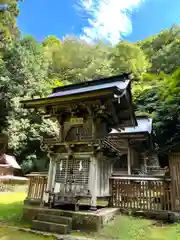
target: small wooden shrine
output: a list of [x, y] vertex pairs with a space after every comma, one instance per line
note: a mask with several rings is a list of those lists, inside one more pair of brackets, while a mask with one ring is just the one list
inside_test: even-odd
[[0, 175], [3, 175], [7, 173], [8, 171], [9, 173], [9, 169], [6, 168], [5, 163], [6, 163], [5, 160], [5, 154], [7, 147], [8, 142], [8, 138], [7, 135], [1, 133], [0, 136]]
[[17, 162], [15, 157], [7, 154], [5, 154], [7, 149], [8, 141], [8, 139], [6, 135], [4, 134], [0, 134], [0, 192], [11, 191], [13, 190], [13, 186], [16, 184], [17, 185], [22, 184], [26, 184], [28, 180], [27, 178], [23, 177], [23, 173], [20, 166]]
[[3, 154], [0, 159], [0, 174], [1, 176], [10, 175], [19, 175], [23, 174], [21, 172], [21, 168], [19, 164], [17, 162], [14, 156], [6, 155], [8, 154]]
[[148, 170], [150, 170], [151, 164], [155, 167], [159, 167], [160, 166], [155, 166], [155, 162], [151, 163], [153, 157], [152, 128], [152, 119], [146, 116], [136, 116], [137, 122], [137, 126], [133, 127], [126, 127], [123, 129], [113, 128], [111, 132], [109, 133], [108, 138], [110, 144], [116, 148], [114, 152], [116, 153], [116, 161], [114, 158], [113, 171], [113, 175], [144, 175], [153, 172]]
[[80, 199], [86, 199], [91, 207], [91, 209], [96, 209], [98, 199], [110, 198], [110, 189], [109, 180], [112, 174], [113, 168], [113, 159], [112, 148], [108, 146], [110, 143], [107, 137], [112, 128], [123, 129], [126, 127], [135, 127], [137, 123], [132, 106], [131, 89], [131, 83], [129, 75], [124, 75], [112, 77], [59, 87], [53, 89], [53, 93], [47, 98], [27, 100], [22, 102], [24, 108], [42, 109], [44, 115], [50, 118], [56, 118], [59, 124], [59, 139], [44, 139], [43, 143], [48, 149], [50, 160], [48, 177], [47, 188], [43, 196], [43, 200], [45, 204], [49, 203], [51, 207], [62, 204], [74, 204], [77, 208]]

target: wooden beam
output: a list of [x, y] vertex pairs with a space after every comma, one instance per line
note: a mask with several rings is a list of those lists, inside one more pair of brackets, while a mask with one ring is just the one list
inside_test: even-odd
[[53, 170], [53, 164], [52, 159], [50, 156], [50, 161], [48, 175], [47, 187], [46, 191], [51, 191], [52, 180]]
[[114, 120], [117, 125], [119, 122], [116, 111], [115, 107], [112, 102], [108, 101], [108, 103], [106, 105], [108, 109], [109, 112], [110, 110], [110, 114], [111, 113]]
[[92, 139], [95, 140], [96, 138], [96, 121], [93, 115], [92, 128]]
[[53, 161], [53, 168], [52, 172], [53, 170], [52, 181], [52, 189], [56, 188], [55, 187], [55, 183], [56, 171], [57, 164], [56, 161]]
[[[93, 152], [83, 153], [84, 152], [80, 153], [72, 153], [72, 156], [76, 159], [83, 159], [81, 160], [89, 158], [91, 154], [92, 156]], [[54, 154], [59, 156], [60, 155], [60, 157], [58, 159], [58, 161], [61, 161], [63, 159], [69, 160], [68, 159], [69, 154], [68, 153], [64, 153], [58, 154], [60, 153], [54, 153]]]
[[147, 174], [147, 158], [145, 154], [144, 159], [144, 173]]
[[125, 176], [111, 176], [110, 179], [121, 180], [131, 180], [146, 181], [146, 180], [153, 181], [169, 181], [167, 182], [171, 181], [171, 178], [162, 176], [163, 177], [146, 176], [148, 175], [144, 176], [127, 176], [123, 175]]
[[137, 126], [137, 120], [135, 119], [135, 115], [133, 114], [134, 110], [133, 112], [132, 102], [132, 98], [129, 91], [128, 90], [127, 88], [125, 95], [126, 98], [129, 103], [129, 108], [128, 108], [130, 113], [131, 121], [131, 122], [134, 127]]
[[128, 175], [131, 175], [131, 149], [129, 145], [128, 147], [128, 154], [127, 158], [128, 164]]
[[93, 142], [95, 141], [87, 141], [89, 140], [85, 141], [84, 140], [82, 141], [77, 141], [79, 142], [75, 141], [70, 141], [62, 142], [61, 143], [59, 139], [53, 139], [49, 138], [49, 139], [44, 138], [43, 142], [48, 145], [56, 145], [65, 146], [67, 144], [72, 145], [70, 144], [77, 145], [85, 145], [89, 144], [90, 145], [92, 144], [94, 146], [98, 146], [100, 145]]
[[96, 210], [97, 204], [97, 160], [95, 156], [92, 156], [90, 162], [90, 169], [89, 182], [89, 186], [92, 198], [91, 196], [91, 208], [92, 210]]
[[114, 95], [113, 91], [111, 90], [103, 90], [99, 91], [91, 92], [85, 95], [84, 94], [82, 98], [82, 94], [77, 94], [60, 97], [48, 98], [34, 99], [21, 101], [21, 105], [22, 104], [24, 108], [40, 108], [44, 106], [48, 106], [57, 105], [61, 104], [62, 106], [66, 105], [70, 103], [74, 103], [87, 101], [91, 101], [95, 99], [99, 99], [100, 97], [109, 96], [109, 98], [113, 99]]
[[63, 142], [64, 140], [64, 123], [63, 123], [61, 124], [60, 125], [59, 136], [60, 142]]

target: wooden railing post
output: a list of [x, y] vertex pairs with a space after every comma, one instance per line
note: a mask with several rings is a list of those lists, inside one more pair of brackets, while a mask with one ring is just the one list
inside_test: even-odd
[[45, 177], [42, 177], [42, 184], [41, 197], [40, 206], [43, 206], [43, 199], [44, 191], [45, 181]]
[[113, 199], [112, 206], [117, 207], [123, 209], [129, 209], [147, 211], [168, 211], [172, 210], [172, 201], [170, 183], [170, 179], [166, 177], [160, 177], [138, 176], [115, 176], [110, 179], [113, 181], [113, 185], [111, 195]]
[[27, 198], [28, 200], [33, 201], [35, 200], [41, 203], [39, 204], [42, 205], [43, 201], [43, 197], [45, 189], [45, 187], [47, 184], [47, 173], [33, 173], [26, 176], [30, 178], [29, 183]]
[[30, 178], [28, 186], [28, 191], [27, 198], [29, 199], [30, 198], [31, 188], [32, 182], [32, 178]]
[[112, 207], [113, 205], [113, 181], [111, 178], [109, 181], [109, 187], [110, 191], [108, 192], [110, 192], [110, 196], [108, 204], [109, 207]]

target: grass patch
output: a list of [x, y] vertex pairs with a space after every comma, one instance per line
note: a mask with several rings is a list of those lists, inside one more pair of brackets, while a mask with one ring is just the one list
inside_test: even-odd
[[[98, 233], [87, 234], [81, 233], [73, 233], [74, 236], [79, 236], [90, 237], [95, 240], [180, 240], [180, 224], [166, 225], [159, 226], [155, 225], [155, 221], [138, 218], [131, 217], [127, 216], [118, 216], [113, 222], [106, 226]], [[30, 227], [30, 224], [22, 221], [23, 201], [27, 195], [24, 193], [2, 193], [0, 196], [0, 221], [6, 222], [10, 225], [25, 227]], [[10, 229], [4, 226], [5, 227], [0, 227], [0, 240], [22, 240], [47, 239], [51, 240], [54, 238], [41, 236], [19, 231], [15, 229]]]
[[22, 220], [23, 202], [26, 196], [26, 194], [24, 193], [0, 193], [0, 221], [7, 222], [13, 225], [21, 225], [26, 226], [26, 223], [22, 222]]
[[88, 234], [84, 233], [74, 233], [71, 235], [75, 236], [88, 237], [94, 240], [180, 240], [180, 224], [172, 224], [174, 225], [166, 224], [156, 224], [156, 221], [148, 220], [142, 218], [138, 218], [126, 216], [121, 215], [123, 216], [118, 216], [113, 222], [107, 225], [98, 233], [92, 233]]
[[98, 240], [109, 240], [107, 239], [116, 240], [176, 240], [180, 239], [180, 224], [166, 225], [166, 224], [159, 227], [155, 226], [155, 221], [143, 219], [141, 218], [137, 218], [126, 216], [118, 216], [113, 223], [110, 224], [105, 227], [99, 233], [95, 234], [92, 235], [92, 238]]
[[46, 236], [42, 236], [34, 234], [23, 232], [15, 229], [11, 229], [2, 227], [0, 227], [0, 239], [5, 240], [38, 240], [36, 239], [41, 240], [54, 240], [55, 238]]
[[[30, 227], [30, 224], [26, 222], [22, 221], [23, 206], [23, 202], [26, 196], [26, 193], [1, 193], [0, 196], [0, 221], [7, 223], [9, 224], [7, 225], [26, 227]], [[54, 238], [52, 237], [47, 237], [33, 234], [17, 230], [18, 229], [13, 229], [9, 228], [2, 224], [0, 227], [0, 240], [38, 240], [54, 240]]]

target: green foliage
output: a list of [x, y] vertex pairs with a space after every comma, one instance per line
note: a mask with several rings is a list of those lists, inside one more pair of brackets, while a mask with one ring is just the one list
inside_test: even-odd
[[90, 45], [85, 42], [75, 38], [65, 38], [52, 57], [52, 61], [51, 72], [50, 74], [52, 78], [58, 79], [66, 84], [68, 81], [73, 83], [81, 81], [85, 81], [91, 79], [97, 78], [101, 76], [106, 76], [110, 75], [112, 71], [110, 66], [109, 55], [111, 48], [108, 46], [100, 44], [101, 43], [94, 45]]
[[19, 31], [16, 25], [16, 17], [17, 17], [19, 13], [18, 6], [18, 0], [10, 0], [12, 1], [8, 1], [8, 7], [6, 10], [2, 11], [0, 11], [0, 53], [4, 51], [4, 48], [10, 47], [13, 43], [14, 39], [17, 39], [19, 36]]
[[106, 226], [101, 230], [93, 235], [92, 234], [92, 239], [101, 240], [111, 239], [114, 240], [167, 240], [171, 240], [178, 239], [180, 235], [179, 232], [180, 227], [179, 224], [172, 225], [168, 225], [156, 226], [156, 222], [151, 220], [147, 220], [142, 218], [136, 218], [128, 216], [126, 216], [120, 215], [122, 216], [117, 216], [113, 222], [113, 223], [109, 224]]
[[[20, 101], [26, 98], [30, 98], [33, 96], [40, 97], [48, 95], [52, 86], [49, 81], [48, 77], [49, 61], [44, 56], [43, 47], [39, 44], [31, 37], [27, 37], [19, 41], [15, 42], [13, 46], [4, 53], [1, 66], [1, 71], [0, 86], [2, 86], [6, 102], [6, 111], [1, 111], [5, 114], [2, 117], [3, 126], [6, 130], [9, 136], [9, 151], [16, 155], [17, 158], [26, 172], [34, 169], [36, 171], [41, 170], [46, 167], [47, 158], [45, 153], [42, 152], [40, 148], [40, 141], [43, 136], [55, 136], [57, 131], [57, 127], [55, 123], [50, 122], [49, 120], [45, 121], [42, 117], [33, 111], [28, 111], [21, 108]], [[39, 161], [40, 158], [40, 165]]]
[[[102, 240], [106, 240], [110, 239], [115, 240], [160, 240], [172, 240], [180, 238], [180, 224], [176, 224], [170, 225], [166, 224], [161, 226], [156, 225], [156, 221], [148, 220], [142, 218], [138, 218], [122, 215], [118, 215], [114, 220], [114, 221], [108, 224], [102, 229], [96, 233], [92, 233], [72, 232], [70, 238], [75, 238]], [[23, 221], [22, 217], [23, 207], [23, 201], [25, 197], [25, 193], [8, 193], [2, 195], [0, 201], [0, 213], [1, 211], [0, 220], [12, 226], [17, 226], [25, 228], [31, 228], [31, 223]], [[2, 224], [0, 227], [0, 238], [4, 239], [27, 240], [39, 239], [41, 240], [41, 236], [34, 235], [19, 231], [17, 229], [7, 228], [7, 225]], [[42, 236], [42, 239], [52, 239], [54, 238]]]
[[169, 74], [176, 70], [180, 65], [179, 64], [179, 57], [178, 59], [179, 51], [180, 30], [180, 26], [176, 25], [173, 25], [171, 29], [161, 31], [160, 33], [152, 37], [146, 39], [137, 43], [148, 57], [151, 64], [151, 66], [149, 70], [151, 73], [159, 73], [162, 71]]
[[148, 66], [148, 62], [145, 55], [139, 46], [135, 45], [135, 44], [123, 41], [121, 41], [121, 42], [117, 44], [113, 50], [112, 55], [112, 64], [111, 64], [113, 71], [113, 73], [118, 74], [128, 73], [132, 73], [134, 76], [139, 78], [141, 75], [141, 73], [145, 72]]
[[179, 26], [174, 25], [171, 29], [165, 30], [154, 36], [135, 43], [130, 43], [125, 41], [121, 41], [115, 46], [111, 46], [101, 42], [90, 44], [74, 37], [66, 37], [60, 41], [56, 36], [49, 36], [41, 43], [37, 42], [32, 36], [20, 37], [19, 31], [16, 25], [16, 18], [19, 12], [16, 0], [10, 0], [8, 9], [0, 12], [0, 87], [1, 91], [0, 98], [0, 132], [7, 132], [9, 136], [9, 152], [16, 155], [17, 159], [22, 166], [25, 172], [44, 170], [47, 166], [48, 160], [45, 153], [40, 150], [40, 143], [43, 136], [57, 136], [58, 132], [58, 123], [43, 119], [38, 112], [23, 110], [19, 102], [24, 99], [46, 96], [51, 93], [52, 88], [58, 86], [95, 79], [104, 76], [109, 76], [113, 74], [120, 74], [126, 72], [131, 73], [134, 77], [132, 89], [135, 107], [137, 114], [147, 114], [153, 117], [154, 121], [155, 139], [157, 147], [162, 147], [171, 142], [178, 141], [180, 121], [179, 123], [180, 87], [180, 62], [179, 58], [180, 40], [180, 30]]
[[22, 210], [23, 202], [26, 196], [25, 197], [25, 193], [21, 192], [23, 193], [11, 193], [1, 194], [0, 205], [0, 210], [1, 214], [0, 217], [0, 221], [7, 222], [12, 222], [14, 221], [19, 222], [22, 217]]

